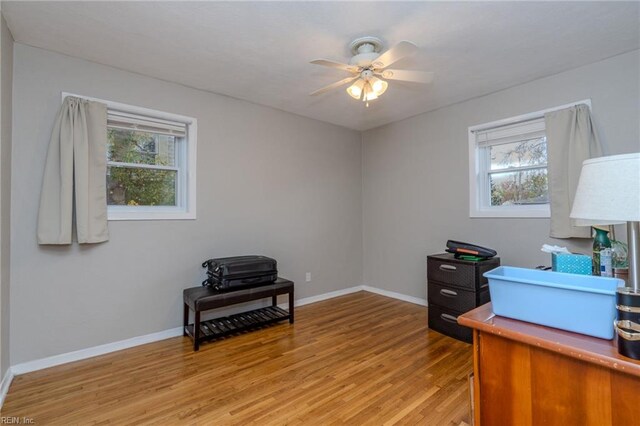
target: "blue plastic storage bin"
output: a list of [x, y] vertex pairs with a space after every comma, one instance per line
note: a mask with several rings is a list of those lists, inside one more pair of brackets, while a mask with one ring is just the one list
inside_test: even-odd
[[616, 288], [625, 284], [621, 279], [572, 274], [502, 266], [483, 274], [488, 278], [493, 311], [497, 315], [534, 323], [611, 340], [614, 336], [613, 322], [616, 317], [615, 296]]

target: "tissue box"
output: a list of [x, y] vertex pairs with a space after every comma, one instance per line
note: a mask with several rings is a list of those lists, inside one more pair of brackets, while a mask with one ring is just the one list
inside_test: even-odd
[[560, 272], [576, 274], [591, 275], [592, 273], [592, 260], [590, 256], [579, 254], [556, 253], [552, 253], [552, 270], [556, 272]]

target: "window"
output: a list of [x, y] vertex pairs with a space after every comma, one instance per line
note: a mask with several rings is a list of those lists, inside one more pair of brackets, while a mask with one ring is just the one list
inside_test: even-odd
[[469, 128], [470, 201], [470, 217], [550, 217], [547, 165], [547, 143], [544, 117], [544, 113], [566, 108], [581, 103], [590, 105], [590, 99], [520, 116], [475, 126]]
[[548, 213], [547, 152], [544, 119], [540, 118], [530, 121], [473, 131], [475, 158], [477, 162], [476, 189], [477, 204], [480, 215], [513, 216], [543, 216]]
[[547, 176], [547, 161], [546, 136], [542, 135], [538, 137], [528, 137], [519, 141], [501, 144], [494, 144], [487, 146], [484, 150], [490, 162], [487, 173], [489, 183], [488, 188], [490, 192], [489, 202], [490, 206], [524, 205], [549, 204]]
[[195, 189], [196, 119], [97, 99], [90, 99], [107, 104], [107, 192], [108, 220], [195, 219]]

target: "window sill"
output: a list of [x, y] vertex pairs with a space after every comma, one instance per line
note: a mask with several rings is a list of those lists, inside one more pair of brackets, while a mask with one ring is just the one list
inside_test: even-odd
[[175, 211], [153, 211], [149, 210], [143, 211], [134, 211], [130, 210], [126, 211], [116, 211], [108, 210], [108, 221], [128, 221], [151, 220], [195, 220], [196, 216], [195, 212]]
[[548, 204], [537, 208], [526, 207], [520, 208], [515, 207], [507, 208], [495, 208], [473, 209], [469, 213], [470, 218], [550, 218], [550, 208]]

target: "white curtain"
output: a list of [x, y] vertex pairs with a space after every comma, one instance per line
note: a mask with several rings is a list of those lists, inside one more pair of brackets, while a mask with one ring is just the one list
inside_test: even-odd
[[78, 243], [100, 243], [108, 240], [106, 193], [106, 182], [107, 108], [104, 104], [73, 97], [66, 97], [56, 118], [48, 149], [39, 208], [37, 235], [38, 244], [71, 244], [74, 218]]
[[591, 231], [589, 227], [579, 227], [573, 226], [569, 216], [572, 206], [581, 170], [583, 161], [587, 159], [602, 156], [602, 149], [593, 124], [588, 105], [581, 104], [572, 107], [544, 114], [547, 139], [549, 191], [550, 196], [551, 218], [550, 236], [557, 238], [591, 238]]

